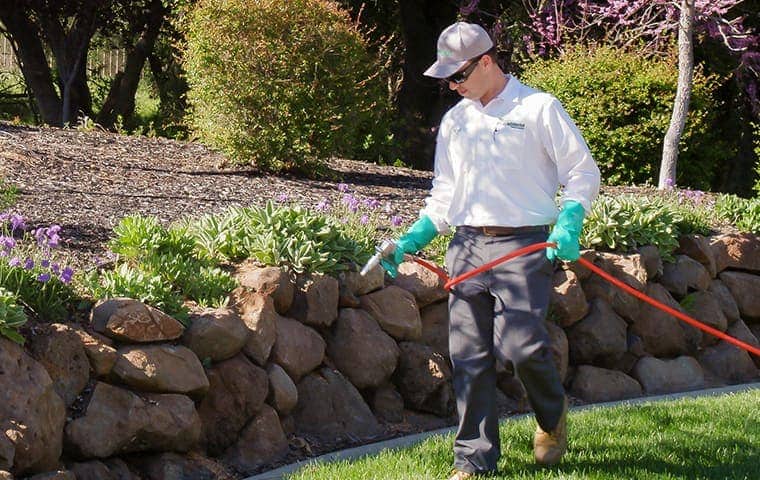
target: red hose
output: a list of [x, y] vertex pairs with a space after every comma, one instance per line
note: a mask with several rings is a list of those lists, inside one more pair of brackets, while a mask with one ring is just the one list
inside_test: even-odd
[[[719, 338], [760, 357], [760, 349], [728, 335], [658, 301], [640, 292], [617, 279], [584, 258], [579, 258], [578, 262], [614, 285], [628, 293], [673, 316], [709, 334]], [[548, 242], [541, 242], [516, 250], [452, 279], [440, 268], [426, 261], [412, 256], [414, 261], [436, 273], [445, 283], [444, 288], [448, 290], [455, 285], [482, 272], [490, 269], [499, 264], [520, 256], [550, 247], [554, 248], [555, 244]]]

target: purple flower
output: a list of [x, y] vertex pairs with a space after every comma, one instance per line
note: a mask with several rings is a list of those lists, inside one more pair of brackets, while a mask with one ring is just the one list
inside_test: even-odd
[[391, 222], [392, 226], [397, 227], [401, 225], [402, 223], [402, 218], [399, 216], [394, 215], [394, 216], [391, 217]]
[[15, 231], [17, 229], [23, 229], [25, 228], [25, 224], [24, 220], [22, 216], [17, 214], [13, 214], [10, 216], [10, 220], [12, 227], [12, 231]]
[[12, 257], [8, 262], [9, 266], [14, 267], [16, 267], [20, 265], [21, 263], [21, 261], [19, 257]]
[[41, 273], [37, 278], [38, 281], [42, 283], [44, 283], [50, 280], [51, 276], [49, 273]]
[[51, 266], [51, 271], [56, 275], [58, 275], [60, 272], [60, 265], [57, 263], [53, 263]]
[[327, 199], [322, 199], [316, 206], [316, 210], [322, 212], [329, 210], [330, 206], [330, 205]]
[[9, 213], [5, 212], [1, 213], [0, 214], [0, 222], [4, 223], [5, 222], [9, 219], [10, 215]]
[[667, 178], [664, 183], [666, 187], [671, 188], [675, 185], [675, 181], [671, 178]]
[[44, 268], [48, 268], [50, 265], [50, 260], [48, 259], [43, 259], [40, 263], [41, 267]]
[[344, 183], [339, 183], [337, 189], [338, 187], [338, 191], [342, 193], [346, 193], [349, 192], [349, 185]]
[[365, 214], [360, 217], [360, 224], [365, 225], [369, 222], [369, 216]]
[[278, 195], [277, 194], [276, 201], [282, 203], [287, 202], [289, 198], [287, 194], [283, 193]]
[[50, 236], [60, 233], [61, 229], [61, 226], [56, 224], [52, 224], [46, 231], [47, 231], [47, 235]]
[[30, 270], [34, 268], [34, 262], [31, 258], [27, 257], [24, 264], [24, 269], [29, 270]]
[[375, 209], [379, 207], [380, 203], [377, 199], [371, 198], [363, 200], [363, 204], [370, 209]]
[[13, 238], [9, 236], [0, 236], [0, 243], [4, 249], [8, 252], [10, 252], [16, 245], [16, 240]]
[[60, 276], [60, 280], [64, 283], [67, 284], [71, 282], [74, 273], [73, 269], [69, 267], [65, 267], [63, 271]]
[[47, 242], [47, 245], [52, 248], [59, 246], [60, 240], [60, 236], [56, 234], [52, 234], [54, 235], [50, 236]]

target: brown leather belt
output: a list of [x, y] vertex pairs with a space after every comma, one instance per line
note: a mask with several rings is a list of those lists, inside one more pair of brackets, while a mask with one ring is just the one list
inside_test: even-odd
[[536, 225], [534, 226], [506, 227], [507, 226], [464, 226], [458, 227], [474, 233], [481, 234], [487, 236], [504, 236], [529, 233], [542, 232], [548, 232], [548, 225]]

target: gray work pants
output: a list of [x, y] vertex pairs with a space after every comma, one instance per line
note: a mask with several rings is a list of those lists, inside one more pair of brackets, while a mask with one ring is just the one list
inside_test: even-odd
[[[449, 343], [459, 420], [454, 446], [454, 467], [467, 473], [496, 471], [500, 450], [496, 401], [496, 384], [495, 361], [512, 362], [516, 372], [523, 384], [539, 425], [548, 432], [557, 425], [563, 406], [565, 393], [550, 353], [548, 333], [544, 324], [552, 286], [552, 263], [546, 258], [544, 249], [510, 260], [454, 286], [449, 295], [450, 328]], [[547, 240], [546, 230], [491, 237], [467, 227], [459, 227], [448, 247], [446, 263], [452, 278], [520, 248]]]

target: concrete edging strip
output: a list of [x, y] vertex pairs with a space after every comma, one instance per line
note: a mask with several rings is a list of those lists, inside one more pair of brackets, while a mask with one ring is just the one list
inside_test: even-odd
[[[447, 435], [455, 432], [456, 427], [449, 427], [408, 436], [400, 437], [339, 451], [287, 465], [253, 476], [247, 477], [243, 480], [281, 480], [284, 475], [292, 473], [307, 465], [317, 463], [328, 463], [345, 460], [355, 460], [362, 457], [378, 453], [383, 450], [409, 447], [421, 442], [430, 437], [438, 435]], [[716, 388], [636, 398], [630, 399], [571, 407], [570, 411], [579, 411], [612, 407], [622, 405], [635, 405], [661, 401], [722, 395], [730, 393], [739, 393], [751, 390], [760, 389], [760, 382]], [[513, 415], [499, 422], [516, 420], [533, 414], [532, 413]]]

